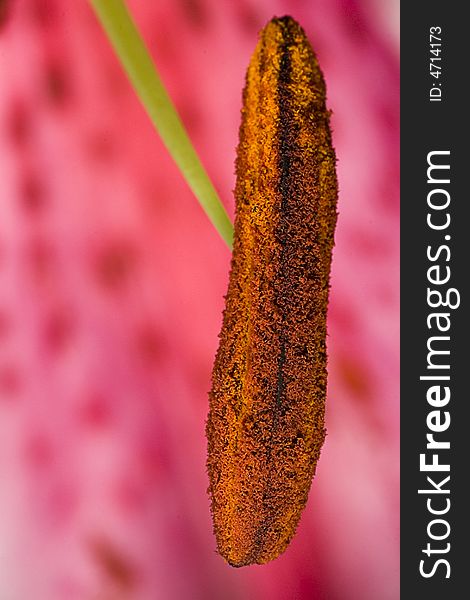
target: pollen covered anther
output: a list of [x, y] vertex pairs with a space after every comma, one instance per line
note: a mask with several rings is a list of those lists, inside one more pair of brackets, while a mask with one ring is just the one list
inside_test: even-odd
[[326, 322], [331, 258], [336, 220], [337, 183], [323, 78], [317, 60], [301, 27], [290, 17], [274, 18], [262, 31], [246, 77], [237, 161], [235, 237], [228, 290], [219, 347], [214, 364], [207, 425], [209, 489], [218, 551], [233, 567], [268, 562], [283, 552], [293, 536], [306, 501], [325, 435], [324, 416], [327, 381], [326, 358]]

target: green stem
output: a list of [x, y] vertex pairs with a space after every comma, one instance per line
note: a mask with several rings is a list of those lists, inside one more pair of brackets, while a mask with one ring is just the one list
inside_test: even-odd
[[137, 94], [161, 137], [164, 144], [209, 218], [227, 245], [231, 248], [233, 235], [233, 227], [208, 176], [166, 91], [150, 55], [131, 16], [122, 0], [89, 0], [99, 19]]

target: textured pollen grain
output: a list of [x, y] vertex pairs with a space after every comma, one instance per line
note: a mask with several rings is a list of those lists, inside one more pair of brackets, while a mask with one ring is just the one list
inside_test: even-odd
[[236, 165], [237, 172], [235, 235], [230, 277], [219, 347], [214, 365], [207, 427], [208, 449], [208, 468], [214, 527], [219, 552], [233, 567], [269, 562], [285, 550], [294, 533], [306, 501], [325, 435], [324, 416], [327, 379], [326, 362], [326, 322], [331, 256], [336, 218], [337, 183], [328, 112], [325, 105], [325, 84], [316, 58], [300, 26], [290, 17], [274, 18], [264, 29], [247, 71]]

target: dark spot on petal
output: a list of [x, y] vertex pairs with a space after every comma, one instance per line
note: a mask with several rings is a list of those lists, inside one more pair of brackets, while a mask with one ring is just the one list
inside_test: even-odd
[[31, 240], [26, 249], [26, 258], [30, 268], [32, 276], [36, 283], [42, 283], [48, 280], [52, 274], [54, 261], [54, 248], [47, 240], [40, 238]]
[[386, 164], [377, 177], [377, 190], [374, 196], [375, 202], [389, 214], [396, 216], [398, 216], [400, 196], [399, 180], [398, 176], [399, 166], [395, 161], [395, 157], [389, 154]]
[[99, 394], [92, 394], [81, 407], [79, 413], [79, 418], [85, 427], [94, 430], [101, 430], [109, 426], [112, 420], [112, 410], [110, 402], [107, 401], [105, 397]]
[[[193, 389], [201, 390], [201, 392], [205, 392], [210, 384], [210, 375], [207, 366], [203, 360], [199, 359], [195, 359], [192, 363], [187, 372], [190, 381], [192, 386], [194, 386]], [[202, 395], [201, 398], [205, 396]]]
[[73, 335], [74, 323], [70, 310], [64, 308], [50, 314], [45, 319], [43, 337], [46, 349], [55, 353], [63, 351]]
[[78, 495], [74, 484], [66, 481], [56, 482], [52, 487], [49, 492], [47, 499], [47, 506], [49, 510], [51, 525], [55, 528], [67, 524], [78, 506]]
[[30, 113], [27, 109], [25, 104], [22, 100], [17, 100], [12, 104], [11, 109], [7, 123], [8, 135], [15, 147], [19, 148], [23, 147], [29, 140], [31, 136], [31, 117]]
[[96, 131], [89, 139], [87, 145], [87, 151], [93, 160], [104, 162], [110, 160], [115, 155], [116, 145], [109, 132], [105, 130], [101, 131]]
[[67, 65], [63, 63], [51, 62], [46, 68], [44, 82], [46, 99], [52, 107], [60, 109], [66, 106], [69, 102], [71, 98], [71, 90], [70, 77], [67, 69]]
[[131, 272], [135, 264], [135, 249], [125, 242], [115, 242], [104, 250], [98, 258], [96, 271], [100, 283], [109, 290], [116, 290], [126, 283]]
[[144, 326], [137, 334], [137, 350], [139, 354], [144, 360], [145, 362], [152, 363], [158, 362], [165, 354], [165, 343], [162, 338], [152, 326]]
[[11, 324], [10, 320], [8, 316], [4, 311], [0, 310], [0, 341], [4, 340], [7, 336], [11, 328]]
[[129, 93], [129, 85], [121, 67], [118, 63], [113, 61], [108, 70], [104, 73], [107, 96], [108, 100], [114, 103], [120, 97]]
[[369, 36], [369, 32], [365, 24], [364, 19], [359, 10], [358, 3], [353, 1], [353, 3], [348, 0], [340, 0], [340, 4], [342, 7], [339, 14], [342, 17], [345, 30], [358, 45], [363, 45], [367, 40]]
[[386, 281], [381, 284], [377, 284], [373, 295], [376, 302], [378, 306], [385, 308], [393, 309], [398, 303], [398, 297], [399, 295], [395, 286], [389, 281]]
[[0, 394], [9, 398], [16, 396], [20, 390], [22, 382], [22, 378], [19, 371], [17, 367], [12, 364], [5, 364], [0, 366]]
[[247, 34], [257, 33], [261, 26], [260, 19], [254, 5], [252, 5], [248, 2], [243, 1], [239, 1], [234, 4], [235, 15], [242, 31]]
[[54, 454], [50, 440], [43, 433], [36, 433], [29, 438], [26, 442], [24, 450], [24, 456], [27, 463], [29, 465], [35, 469], [43, 469], [49, 467], [53, 460]]
[[375, 110], [379, 121], [384, 131], [384, 135], [387, 139], [396, 138], [396, 142], [398, 146], [399, 116], [398, 105], [390, 101], [388, 97], [386, 98], [380, 98], [376, 101]]
[[356, 399], [363, 401], [367, 401], [371, 395], [371, 382], [367, 372], [364, 369], [356, 360], [350, 357], [341, 357], [339, 364], [340, 374], [343, 381], [350, 393], [355, 396]]
[[53, 25], [56, 21], [57, 14], [56, 3], [51, 0], [31, 0], [31, 15], [33, 22], [37, 24], [40, 29], [45, 29]]
[[120, 510], [128, 516], [129, 513], [142, 514], [142, 512], [145, 508], [145, 504], [149, 489], [147, 485], [139, 485], [137, 481], [133, 481], [129, 479], [124, 479], [121, 481], [116, 482], [114, 492], [114, 499]]
[[331, 323], [334, 323], [338, 331], [342, 331], [345, 333], [351, 333], [356, 331], [358, 327], [358, 321], [356, 312], [351, 307], [348, 302], [336, 300], [331, 302], [329, 308], [328, 317]]
[[366, 256], [371, 260], [378, 259], [382, 259], [390, 254], [390, 245], [386, 237], [377, 234], [367, 230], [355, 229], [357, 230], [351, 231], [351, 243], [358, 252]]
[[201, 128], [202, 122], [202, 117], [201, 112], [193, 97], [190, 103], [184, 100], [178, 103], [179, 109], [180, 114], [185, 126], [191, 134], [191, 135], [195, 135]]
[[181, 5], [188, 20], [193, 26], [197, 27], [202, 28], [208, 25], [209, 16], [209, 12], [206, 8], [203, 0], [180, 0]]
[[105, 575], [111, 582], [123, 590], [128, 591], [132, 590], [135, 586], [137, 579], [135, 568], [121, 550], [114, 546], [110, 541], [103, 538], [94, 538], [89, 545], [94, 559]]
[[138, 453], [139, 463], [147, 480], [154, 481], [162, 477], [162, 473], [170, 474], [167, 472], [171, 471], [171, 456], [165, 445], [165, 441], [162, 437], [164, 432], [159, 431], [158, 439], [149, 438], [142, 440], [142, 445]]
[[46, 206], [46, 195], [44, 186], [42, 181], [36, 173], [32, 172], [28, 172], [21, 181], [20, 188], [20, 196], [21, 204], [28, 213], [33, 214], [39, 213]]
[[11, 0], [0, 0], [0, 30], [4, 27], [8, 20], [10, 14], [11, 4]]
[[146, 214], [149, 214], [157, 219], [161, 222], [165, 219], [167, 219], [171, 209], [170, 204], [166, 199], [171, 197], [171, 193], [166, 187], [164, 182], [157, 178], [153, 179], [149, 179], [145, 187], [145, 194], [143, 202], [143, 207]]
[[339, 359], [338, 365], [340, 370], [339, 373], [345, 387], [350, 396], [350, 401], [355, 403], [358, 408], [363, 411], [363, 416], [367, 421], [371, 432], [382, 435], [386, 423], [378, 410], [379, 407], [375, 401], [377, 396], [374, 384], [373, 374], [366, 366], [355, 357], [347, 356]]

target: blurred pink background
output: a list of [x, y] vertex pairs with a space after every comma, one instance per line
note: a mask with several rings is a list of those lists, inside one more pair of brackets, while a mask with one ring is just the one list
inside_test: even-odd
[[399, 354], [399, 97], [397, 0], [191, 0], [133, 1], [129, 3], [192, 139], [229, 212], [233, 215], [234, 164], [244, 75], [260, 29], [272, 16], [293, 15], [307, 31], [326, 77], [338, 163], [340, 198], [329, 315], [329, 384], [326, 441], [298, 533], [285, 554], [271, 564], [232, 570], [216, 553], [207, 494], [205, 422], [212, 364], [217, 345], [231, 254], [207, 220], [155, 133], [86, 1], [12, 0], [0, 2], [0, 600], [393, 600], [399, 598]]

